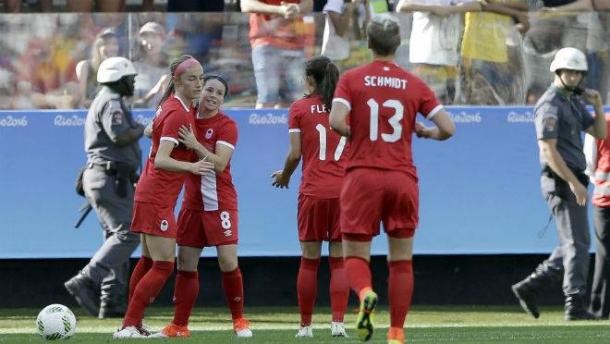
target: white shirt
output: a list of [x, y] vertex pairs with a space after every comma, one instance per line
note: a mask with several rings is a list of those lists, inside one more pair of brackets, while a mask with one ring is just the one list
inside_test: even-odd
[[[437, 65], [457, 66], [459, 60], [459, 56], [458, 52], [460, 33], [462, 25], [461, 20], [462, 14], [455, 14], [445, 17], [438, 16], [427, 12], [414, 12], [410, 40], [410, 46], [409, 61], [412, 63], [421, 63]], [[451, 6], [456, 1], [446, 0], [426, 0], [425, 3], [429, 5]]]

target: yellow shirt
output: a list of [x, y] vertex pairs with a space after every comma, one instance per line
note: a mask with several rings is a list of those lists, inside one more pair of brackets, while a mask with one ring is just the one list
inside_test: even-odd
[[506, 63], [508, 59], [506, 40], [509, 33], [512, 28], [513, 22], [511, 17], [499, 14], [488, 12], [468, 12], [465, 16], [465, 26], [461, 49], [461, 53], [464, 58], [475, 59], [498, 63]]

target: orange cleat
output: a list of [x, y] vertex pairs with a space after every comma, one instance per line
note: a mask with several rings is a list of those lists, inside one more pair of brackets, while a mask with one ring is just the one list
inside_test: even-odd
[[233, 322], [233, 328], [235, 333], [237, 337], [244, 338], [248, 338], [253, 336], [253, 334], [250, 328], [250, 325], [248, 320], [244, 318], [238, 318], [240, 319], [235, 319]]
[[391, 327], [390, 327], [387, 334], [387, 343], [390, 344], [404, 344], [405, 342], [405, 337], [403, 328]]
[[190, 331], [187, 326], [183, 326], [175, 325], [174, 323], [170, 323], [158, 333], [149, 336], [149, 338], [160, 338], [183, 337], [190, 337]]

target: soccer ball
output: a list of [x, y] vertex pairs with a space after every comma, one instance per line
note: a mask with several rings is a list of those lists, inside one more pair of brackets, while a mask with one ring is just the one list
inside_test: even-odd
[[76, 331], [76, 318], [72, 311], [66, 306], [59, 304], [51, 304], [40, 311], [37, 317], [36, 322], [38, 332], [45, 340], [52, 340], [67, 339], [73, 336]]

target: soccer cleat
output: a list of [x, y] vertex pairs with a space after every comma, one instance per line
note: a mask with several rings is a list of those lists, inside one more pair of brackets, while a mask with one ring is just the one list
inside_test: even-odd
[[335, 321], [331, 322], [331, 333], [332, 337], [348, 337], [347, 333], [346, 332], [345, 327], [343, 322], [333, 322]]
[[92, 315], [97, 317], [99, 313], [99, 308], [98, 287], [96, 287], [95, 282], [81, 272], [72, 278], [63, 284], [67, 290], [72, 295], [79, 305], [89, 312]]
[[139, 328], [135, 326], [127, 326], [129, 327], [124, 327], [116, 331], [113, 335], [113, 339], [122, 339], [131, 338], [138, 339], [149, 338], [149, 335], [147, 331], [141, 328]]
[[387, 334], [387, 343], [390, 344], [403, 344], [405, 343], [405, 339], [404, 332], [403, 328], [391, 327], [390, 327]]
[[370, 290], [365, 293], [365, 294], [360, 303], [359, 312], [357, 318], [357, 323], [356, 328], [359, 339], [363, 341], [368, 341], [372, 336], [374, 329], [373, 318], [374, 314], [373, 313], [377, 304], [378, 296], [374, 291]]
[[311, 325], [307, 325], [309, 326], [301, 326], [299, 330], [295, 336], [295, 338], [309, 338], [313, 337], [313, 329]]
[[242, 338], [249, 338], [253, 336], [253, 332], [251, 331], [249, 322], [247, 319], [243, 318], [238, 318], [240, 319], [235, 319], [233, 322], [233, 328], [235, 333], [237, 337]]
[[164, 328], [160, 332], [150, 335], [149, 338], [164, 338], [185, 337], [190, 337], [190, 332], [187, 326], [182, 326], [176, 325], [173, 323], [171, 323]]

